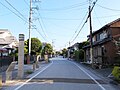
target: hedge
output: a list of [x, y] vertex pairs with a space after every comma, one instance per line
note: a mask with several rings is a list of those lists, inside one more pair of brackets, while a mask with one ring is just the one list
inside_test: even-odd
[[120, 67], [116, 66], [115, 66], [112, 72], [112, 74], [116, 80], [120, 81]]

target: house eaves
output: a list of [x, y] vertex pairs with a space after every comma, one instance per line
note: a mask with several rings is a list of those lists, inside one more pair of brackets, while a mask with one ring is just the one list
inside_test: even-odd
[[[105, 30], [110, 27], [113, 25], [111, 24], [113, 24], [120, 21], [120, 18], [117, 19], [105, 25], [101, 28], [99, 30], [93, 31], [92, 35], [94, 35], [98, 33], [103, 31], [104, 30]], [[90, 37], [90, 35], [86, 36], [89, 37]]]
[[[101, 45], [112, 40], [112, 38], [104, 38], [106, 39], [96, 42], [93, 43], [93, 47]], [[91, 48], [90, 47], [90, 45], [86, 45], [88, 46], [84, 46], [83, 49]]]

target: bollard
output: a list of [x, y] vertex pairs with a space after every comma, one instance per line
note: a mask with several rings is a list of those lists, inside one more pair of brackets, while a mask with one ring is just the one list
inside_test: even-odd
[[33, 63], [33, 72], [36, 68], [36, 65], [37, 64]]
[[0, 75], [0, 90], [2, 87], [2, 75]]
[[44, 55], [44, 60], [45, 58], [46, 63], [48, 63], [48, 55]]
[[6, 72], [2, 73], [2, 83], [6, 83], [6, 73], [4, 73]]
[[39, 68], [39, 61], [36, 61], [35, 64], [36, 64], [36, 68]]

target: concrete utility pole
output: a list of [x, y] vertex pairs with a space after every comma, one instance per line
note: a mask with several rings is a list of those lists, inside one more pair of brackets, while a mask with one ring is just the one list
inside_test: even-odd
[[28, 49], [29, 53], [28, 51], [29, 56], [29, 60], [28, 58], [27, 63], [30, 63], [30, 59], [31, 51], [31, 30], [32, 18], [32, 0], [30, 0], [30, 6], [29, 19], [29, 51]]
[[89, 17], [90, 29], [90, 48], [91, 46], [90, 51], [90, 56], [92, 64], [92, 67], [94, 67], [93, 54], [93, 46], [92, 33], [92, 26], [91, 13], [91, 0], [89, 0]]
[[29, 56], [31, 53], [31, 30], [32, 18], [32, 0], [30, 0], [30, 6], [29, 19]]
[[30, 5], [29, 18], [29, 51], [28, 49], [29, 53], [28, 51], [29, 57], [29, 58], [27, 62], [30, 63], [30, 59], [31, 51], [31, 35], [32, 23], [32, 15], [33, 11], [32, 13], [33, 9], [39, 9], [36, 7], [32, 7], [32, 2], [41, 2], [38, 0], [30, 0]]

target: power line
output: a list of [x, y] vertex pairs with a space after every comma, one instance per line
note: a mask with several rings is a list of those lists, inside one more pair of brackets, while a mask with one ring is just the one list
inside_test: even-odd
[[0, 1], [0, 4], [6, 8], [19, 18], [25, 22], [28, 23], [28, 21], [27, 21], [20, 16], [9, 8], [2, 3]]
[[98, 17], [97, 18], [97, 13], [94, 11], [97, 19], [100, 25], [102, 26], [102, 25]]
[[87, 22], [84, 22], [84, 23], [75, 37], [70, 43], [74, 42], [74, 41], [78, 36], [83, 28]]
[[27, 0], [24, 0], [25, 3], [28, 7], [29, 9], [29, 4], [25, 1]]
[[74, 41], [78, 36], [83, 28], [87, 22], [89, 17], [90, 17], [90, 13], [91, 13], [95, 5], [98, 0], [97, 0], [94, 2], [93, 3], [92, 9], [91, 7], [87, 18], [83, 24], [79, 31], [75, 37], [71, 42], [71, 43], [74, 42]]
[[77, 8], [81, 6], [87, 5], [88, 3], [89, 2], [84, 2], [82, 3], [76, 4], [65, 7], [59, 8], [47, 9], [42, 9], [40, 10], [49, 11], [58, 11], [71, 9]]
[[53, 18], [45, 17], [41, 17], [41, 18], [49, 20], [80, 20], [82, 18], [78, 18], [72, 19], [68, 18], [64, 19], [66, 18]]
[[[13, 9], [19, 13], [19, 15], [13, 11], [5, 5], [4, 4], [0, 2], [0, 4], [6, 8], [15, 15], [22, 20], [27, 23], [28, 23], [28, 22], [24, 16], [14, 7], [6, 0], [5, 0]], [[43, 36], [39, 31], [39, 30], [36, 29], [36, 30], [42, 37], [45, 41], [47, 40], [43, 37]], [[24, 18], [24, 19], [23, 20], [23, 18]], [[33, 27], [34, 27], [34, 26], [33, 25]]]
[[102, 6], [102, 5], [97, 4], [97, 6], [98, 6], [105, 9], [113, 11], [120, 11], [120, 10], [116, 9], [114, 9]]
[[[34, 28], [38, 33], [41, 37], [42, 36], [42, 37], [45, 41], [49, 41], [45, 38], [46, 37], [47, 37], [47, 36], [44, 31], [41, 23], [38, 17], [37, 19], [39, 24], [44, 34], [46, 36], [44, 37], [40, 32], [34, 25]], [[36, 9], [38, 11], [39, 8], [37, 6], [35, 7], [31, 7], [31, 11], [33, 9]], [[35, 3], [38, 2], [41, 2], [39, 0], [37, 1], [36, 0], [34, 1], [30, 0]], [[39, 15], [40, 17], [40, 12]]]
[[39, 34], [40, 35], [41, 35], [44, 40], [47, 41], [49, 41], [45, 38], [44, 37], [37, 28], [35, 29]]
[[75, 32], [69, 42], [71, 41], [74, 36], [77, 32], [78, 29], [83, 22], [88, 13], [88, 11], [83, 18], [80, 24], [77, 28]]
[[9, 4], [11, 3], [7, 1], [7, 0], [5, 0], [7, 3], [8, 4], [17, 12], [26, 20], [27, 20], [26, 17], [23, 16], [12, 4]]
[[48, 37], [47, 36], [44, 31], [40, 21], [38, 18], [38, 21], [42, 31], [43, 31], [44, 35], [44, 36]]
[[[46, 37], [47, 37], [47, 36], [42, 26], [42, 23], [41, 25], [39, 18], [38, 20], [40, 25], [43, 32]], [[38, 10], [39, 17], [40, 17], [42, 22], [45, 28], [45, 25], [42, 19], [40, 12]]]
[[120, 16], [120, 14], [115, 14], [117, 15], [111, 15], [98, 17], [93, 17], [96, 18], [106, 18], [113, 17]]

